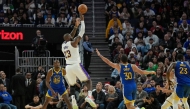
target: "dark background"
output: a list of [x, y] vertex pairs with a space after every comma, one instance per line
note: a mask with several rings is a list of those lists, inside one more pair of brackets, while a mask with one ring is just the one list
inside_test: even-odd
[[61, 50], [61, 45], [63, 41], [63, 36], [65, 33], [69, 33], [73, 30], [69, 28], [24, 28], [18, 27], [20, 28], [13, 27], [15, 28], [9, 27], [3, 27], [3, 29], [0, 29], [0, 31], [3, 30], [5, 31], [3, 32], [22, 32], [24, 37], [22, 41], [16, 41], [18, 40], [13, 41], [1, 40], [0, 38], [0, 71], [2, 70], [6, 72], [8, 78], [15, 74], [15, 61], [14, 63], [15, 55], [15, 47], [16, 45], [19, 51], [20, 55], [20, 57], [23, 50], [31, 50], [33, 49], [31, 46], [32, 40], [36, 35], [36, 30], [40, 30], [42, 35], [43, 35], [48, 42], [47, 46], [47, 50], [51, 51], [50, 55], [53, 57], [62, 57], [63, 55], [62, 51]]

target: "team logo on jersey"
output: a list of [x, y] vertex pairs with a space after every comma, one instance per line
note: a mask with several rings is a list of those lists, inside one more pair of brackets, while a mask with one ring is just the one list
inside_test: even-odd
[[60, 83], [60, 79], [61, 79], [59, 75], [57, 75], [53, 77], [53, 83], [55, 84], [59, 84]]

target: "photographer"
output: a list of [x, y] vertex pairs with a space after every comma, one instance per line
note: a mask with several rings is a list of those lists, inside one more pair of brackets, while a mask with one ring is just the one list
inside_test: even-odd
[[41, 56], [45, 56], [45, 53], [47, 41], [43, 36], [42, 34], [41, 36], [41, 31], [39, 30], [36, 31], [37, 36], [33, 39], [32, 43], [32, 47], [34, 47], [34, 52], [35, 54], [34, 55], [38, 57]]

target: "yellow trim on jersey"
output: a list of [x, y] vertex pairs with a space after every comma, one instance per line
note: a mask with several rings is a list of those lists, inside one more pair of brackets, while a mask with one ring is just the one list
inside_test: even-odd
[[48, 94], [48, 91], [46, 94], [46, 97], [50, 98], [54, 98]]
[[124, 104], [126, 104], [130, 103], [134, 104], [135, 100], [128, 100], [125, 96], [124, 98]]
[[60, 96], [62, 96], [68, 93], [67, 90]]
[[55, 74], [57, 74], [62, 70], [61, 66], [60, 69], [57, 71], [55, 71], [54, 67], [53, 70], [53, 71], [57, 73]]

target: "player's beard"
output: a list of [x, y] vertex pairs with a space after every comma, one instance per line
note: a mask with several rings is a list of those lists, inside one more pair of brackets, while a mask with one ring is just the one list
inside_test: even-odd
[[73, 41], [73, 38], [70, 38], [70, 41]]

